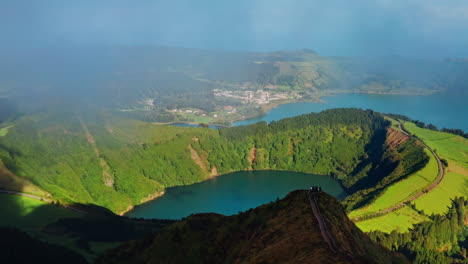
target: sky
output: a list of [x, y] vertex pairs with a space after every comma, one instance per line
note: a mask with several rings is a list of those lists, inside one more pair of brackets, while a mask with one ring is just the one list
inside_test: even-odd
[[464, 0], [279, 0], [191, 0], [152, 0], [83, 0], [75, 1], [53, 0], [0, 0], [0, 31], [2, 38], [0, 45], [3, 49], [67, 46], [161, 45], [208, 49], [262, 51], [310, 48], [324, 55], [396, 55], [412, 57], [468, 57], [468, 1]]

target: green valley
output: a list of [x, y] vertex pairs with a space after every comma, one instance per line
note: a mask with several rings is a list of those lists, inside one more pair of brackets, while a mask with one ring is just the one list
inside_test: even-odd
[[57, 1], [0, 1], [0, 264], [32, 263], [63, 264], [309, 264], [468, 264], [468, 1], [388, 1], [322, 1], [252, 0], [230, 1]]

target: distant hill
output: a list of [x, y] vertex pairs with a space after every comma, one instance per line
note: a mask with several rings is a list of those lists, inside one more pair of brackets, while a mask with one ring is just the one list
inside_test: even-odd
[[77, 50], [73, 49], [61, 49], [26, 51], [20, 54], [2, 54], [3, 59], [0, 63], [0, 92], [22, 102], [22, 107], [29, 108], [33, 105], [39, 105], [52, 100], [75, 102], [85, 102], [108, 107], [116, 111], [122, 111], [133, 118], [158, 122], [194, 120], [186, 116], [179, 116], [170, 111], [174, 109], [196, 108], [211, 116], [222, 109], [226, 105], [236, 105], [243, 109], [237, 118], [258, 114], [255, 107], [217, 97], [213, 94], [215, 89], [230, 91], [249, 90], [268, 90], [274, 93], [287, 93], [290, 99], [285, 101], [314, 100], [328, 93], [335, 92], [349, 92], [391, 94], [428, 94], [445, 90], [466, 91], [466, 80], [468, 65], [465, 60], [420, 60], [389, 56], [376, 58], [338, 57], [322, 56], [309, 49], [268, 52], [238, 52], [205, 50], [170, 47], [90, 47]]
[[325, 193], [316, 194], [322, 218], [329, 227], [330, 235], [336, 240], [338, 252], [334, 252], [328, 245], [322, 236], [317, 220], [312, 211], [307, 191], [294, 191], [285, 198], [233, 216], [224, 216], [216, 214], [197, 214], [177, 222], [160, 232], [145, 239], [126, 243], [108, 252], [97, 261], [97, 263], [338, 263], [407, 263], [404, 257], [395, 254], [374, 243], [347, 218], [344, 210], [336, 199]]

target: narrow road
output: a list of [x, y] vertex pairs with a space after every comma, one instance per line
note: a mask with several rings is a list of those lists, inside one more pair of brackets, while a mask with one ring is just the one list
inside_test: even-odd
[[[45, 198], [29, 194], [15, 191], [12, 191], [0, 189], [0, 193], [10, 194], [22, 196], [27, 197], [34, 199], [39, 200], [46, 203], [51, 204], [52, 202], [52, 200]], [[86, 214], [87, 212], [76, 208], [72, 206], [66, 205], [60, 205], [67, 209], [69, 209], [76, 212]]]
[[[409, 203], [415, 200], [423, 195], [427, 193], [439, 185], [445, 175], [444, 167], [441, 161], [439, 156], [426, 144], [420, 139], [416, 137], [414, 137], [417, 140], [426, 148], [429, 150], [436, 159], [438, 164], [438, 176], [436, 180], [429, 186], [420, 192], [414, 195], [400, 203], [394, 206], [378, 212], [372, 214], [354, 218], [353, 220], [356, 222], [366, 220], [380, 216], [396, 210], [401, 208], [405, 206]], [[398, 127], [401, 132], [408, 137], [412, 137], [411, 135], [404, 130], [404, 128], [400, 122], [398, 122]]]

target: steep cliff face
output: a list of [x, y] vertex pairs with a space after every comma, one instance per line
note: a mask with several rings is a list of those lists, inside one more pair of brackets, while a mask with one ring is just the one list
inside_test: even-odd
[[191, 216], [170, 226], [162, 231], [143, 240], [129, 242], [108, 252], [98, 260], [98, 263], [400, 263], [405, 263], [406, 260], [375, 244], [348, 219], [344, 210], [336, 199], [324, 193], [316, 194], [317, 205], [321, 213], [321, 218], [326, 224], [329, 233], [334, 239], [336, 243], [336, 248], [330, 248], [323, 236], [317, 217], [312, 211], [307, 191], [294, 191], [285, 198], [233, 216], [226, 216], [215, 214], [199, 214]]

